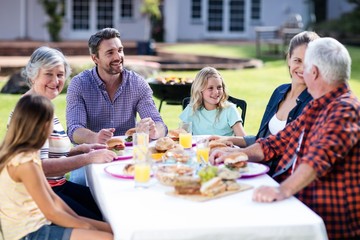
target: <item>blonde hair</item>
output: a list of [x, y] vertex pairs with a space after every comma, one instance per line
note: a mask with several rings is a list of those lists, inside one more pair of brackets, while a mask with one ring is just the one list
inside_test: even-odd
[[12, 115], [8, 129], [4, 139], [0, 147], [0, 172], [12, 158], [12, 157], [22, 152], [27, 152], [38, 151], [44, 144], [49, 136], [49, 129], [52, 124], [54, 111], [52, 103], [45, 97], [35, 94], [31, 95], [26, 95], [19, 100]]
[[192, 84], [191, 91], [191, 98], [190, 103], [192, 107], [192, 109], [194, 113], [204, 107], [204, 103], [202, 95], [202, 91], [204, 91], [205, 90], [208, 83], [209, 78], [213, 77], [217, 77], [221, 79], [222, 83], [223, 93], [222, 97], [219, 102], [217, 106], [218, 114], [217, 112], [217, 117], [219, 116], [223, 108], [227, 106], [228, 93], [223, 79], [221, 75], [215, 68], [211, 67], [205, 67], [199, 71], [196, 76]]

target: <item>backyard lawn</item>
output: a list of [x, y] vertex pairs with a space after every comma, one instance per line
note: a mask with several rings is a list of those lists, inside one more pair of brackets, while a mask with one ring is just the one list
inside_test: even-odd
[[[280, 84], [290, 82], [288, 71], [284, 60], [272, 58], [263, 58], [265, 65], [261, 68], [255, 69], [225, 70], [220, 71], [224, 78], [230, 95], [239, 98], [246, 99], [248, 106], [245, 128], [247, 134], [256, 134], [265, 108], [272, 91]], [[181, 53], [192, 53], [200, 54], [209, 53], [212, 55], [242, 58], [253, 58], [255, 55], [255, 49], [254, 45], [247, 44], [243, 45], [233, 44], [228, 44], [224, 45], [218, 44], [178, 44], [165, 47], [169, 50]], [[20, 95], [16, 95], [0, 94], [0, 140], [4, 136], [9, 113], [13, 108]], [[360, 47], [349, 47], [353, 62], [352, 67], [352, 77], [349, 84], [357, 96], [360, 96]], [[161, 115], [169, 128], [176, 128], [179, 121], [178, 117], [182, 110], [181, 106], [177, 105], [169, 105], [163, 104], [161, 111]], [[65, 94], [61, 94], [54, 102], [56, 109], [56, 113], [65, 127], [66, 122], [65, 119]], [[190, 77], [194, 78], [197, 71], [173, 71], [169, 72], [161, 72], [160, 75], [174, 75], [182, 77]], [[4, 78], [0, 83], [0, 89], [4, 84]], [[154, 99], [157, 107], [159, 106], [159, 101]]]

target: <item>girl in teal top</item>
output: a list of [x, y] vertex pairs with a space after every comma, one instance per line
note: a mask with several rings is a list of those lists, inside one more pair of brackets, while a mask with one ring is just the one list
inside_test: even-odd
[[242, 136], [246, 136], [242, 123], [241, 117], [235, 105], [227, 101], [228, 96], [223, 79], [220, 74], [215, 68], [209, 67], [205, 67], [199, 71], [195, 78], [191, 88], [191, 97], [190, 102], [181, 114], [180, 119], [185, 122], [192, 122], [193, 135], [201, 135]]

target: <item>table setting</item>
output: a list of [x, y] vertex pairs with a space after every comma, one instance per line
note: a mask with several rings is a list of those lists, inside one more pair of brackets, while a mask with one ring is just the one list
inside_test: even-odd
[[[283, 201], [266, 204], [252, 201], [252, 195], [254, 188], [263, 185], [278, 186], [276, 182], [266, 174], [269, 168], [262, 164], [248, 162], [242, 172], [238, 171], [238, 175], [230, 174], [225, 174], [229, 179], [221, 177], [222, 171], [228, 171], [227, 166], [213, 166], [208, 162], [209, 150], [208, 136], [192, 136], [184, 141], [181, 137], [187, 133], [183, 132], [175, 136], [166, 136], [183, 148], [183, 153], [188, 157], [186, 161], [177, 161], [173, 155], [167, 156], [165, 152], [155, 152], [157, 141], [150, 141], [146, 133], [134, 133], [132, 145], [128, 144], [125, 148], [123, 154], [110, 163], [87, 165], [86, 170], [87, 182], [106, 220], [111, 224], [116, 239], [250, 239], [327, 239], [325, 225], [320, 217], [294, 197]], [[222, 190], [210, 190], [210, 185]], [[118, 136], [125, 140], [126, 136]], [[131, 153], [131, 157], [126, 158]]]

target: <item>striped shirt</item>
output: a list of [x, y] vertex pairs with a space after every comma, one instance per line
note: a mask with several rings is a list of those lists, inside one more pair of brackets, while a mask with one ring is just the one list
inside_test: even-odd
[[[59, 120], [56, 116], [54, 116], [53, 123], [53, 130], [51, 134], [40, 151], [40, 159], [57, 158], [66, 157], [68, 154], [72, 146], [71, 142]], [[49, 183], [52, 187], [61, 185], [66, 182], [64, 176], [59, 176], [57, 177], [47, 177]]]
[[153, 93], [148, 83], [141, 76], [134, 72], [125, 69], [122, 73], [122, 82], [115, 94], [112, 102], [106, 90], [106, 85], [100, 78], [97, 72], [97, 68], [95, 66], [93, 69], [83, 71], [72, 79], [67, 90], [67, 106], [66, 111], [68, 135], [73, 142], [73, 134], [76, 129], [81, 128], [86, 128], [92, 131], [97, 132], [105, 128], [116, 128], [114, 135], [124, 135], [127, 130], [135, 126], [137, 112], [141, 119], [149, 117], [155, 122], [160, 122], [166, 129], [166, 127], [156, 107], [152, 97]]
[[[66, 133], [57, 116], [54, 114], [53, 125], [53, 130], [51, 134], [43, 146], [40, 150], [40, 160], [51, 158], [57, 158], [66, 157], [70, 151], [72, 145], [69, 138]], [[46, 177], [51, 187], [58, 186], [64, 184], [66, 180], [64, 176], [60, 176], [56, 177]], [[13, 112], [10, 112], [8, 124], [9, 125]]]
[[[347, 84], [343, 84], [336, 89], [309, 103], [300, 116], [277, 134], [257, 141], [261, 145], [266, 161], [276, 156], [283, 154], [276, 171], [280, 171], [283, 167], [289, 169], [277, 179], [281, 181], [290, 176], [292, 161], [296, 159], [295, 168], [303, 163], [310, 165], [316, 172], [318, 178], [296, 194], [299, 199], [316, 212], [323, 218], [330, 239], [346, 239], [351, 237], [355, 239], [360, 237], [360, 119], [360, 103], [350, 90]], [[302, 135], [302, 141], [298, 149], [299, 140]], [[293, 157], [295, 153], [297, 158]]]

